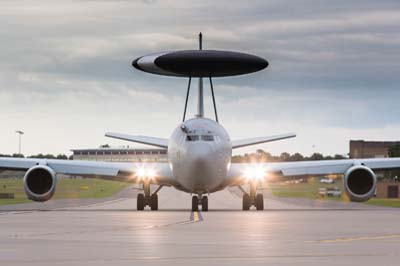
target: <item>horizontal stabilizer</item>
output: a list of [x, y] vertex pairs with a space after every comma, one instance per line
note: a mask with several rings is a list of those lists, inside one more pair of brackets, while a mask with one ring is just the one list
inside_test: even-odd
[[168, 139], [159, 138], [143, 136], [137, 136], [124, 134], [107, 132], [105, 135], [107, 137], [123, 140], [149, 145], [164, 148], [168, 148]]
[[276, 141], [291, 138], [296, 137], [296, 134], [292, 133], [288, 133], [288, 134], [277, 135], [264, 137], [259, 137], [246, 139], [236, 140], [232, 141], [232, 149], [259, 144], [263, 143]]

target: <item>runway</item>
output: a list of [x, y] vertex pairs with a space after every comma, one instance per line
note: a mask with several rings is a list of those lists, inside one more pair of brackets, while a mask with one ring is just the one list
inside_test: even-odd
[[241, 201], [237, 195], [226, 190], [209, 196], [210, 212], [189, 212], [190, 196], [167, 188], [160, 191], [160, 211], [156, 212], [147, 211], [139, 212], [134, 211], [136, 190], [129, 189], [105, 201], [53, 201], [41, 205], [35, 204], [24, 204], [0, 208], [0, 257], [1, 265], [250, 265], [397, 265], [400, 258], [400, 231], [399, 224], [400, 212], [396, 209], [373, 207], [364, 204], [344, 203], [332, 201], [322, 201], [287, 199], [281, 200], [267, 194], [265, 201], [266, 210], [262, 212], [251, 211], [245, 212], [240, 211]]

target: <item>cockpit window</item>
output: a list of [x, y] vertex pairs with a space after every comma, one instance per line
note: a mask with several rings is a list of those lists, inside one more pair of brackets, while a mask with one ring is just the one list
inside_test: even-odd
[[189, 141], [198, 141], [199, 139], [199, 135], [187, 135], [186, 140]]
[[206, 141], [214, 141], [214, 136], [212, 135], [202, 135], [201, 138], [201, 140]]

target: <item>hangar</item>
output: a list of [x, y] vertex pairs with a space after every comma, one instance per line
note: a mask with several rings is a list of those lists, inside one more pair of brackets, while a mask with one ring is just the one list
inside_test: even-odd
[[393, 146], [400, 145], [400, 141], [375, 141], [355, 140], [350, 140], [349, 144], [350, 148], [349, 154], [350, 158], [388, 158], [389, 156], [389, 148]]
[[121, 147], [117, 148], [109, 147], [102, 147], [104, 148], [80, 149], [72, 149], [73, 155], [73, 160], [103, 161], [112, 162], [167, 162], [167, 149], [138, 149], [127, 147]]

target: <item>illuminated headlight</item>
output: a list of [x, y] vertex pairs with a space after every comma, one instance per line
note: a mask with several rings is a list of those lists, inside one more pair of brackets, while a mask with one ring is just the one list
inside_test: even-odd
[[244, 171], [244, 174], [247, 179], [259, 180], [263, 179], [265, 177], [266, 173], [265, 169], [260, 165], [253, 165], [249, 167]]
[[146, 175], [147, 173], [147, 177], [150, 179], [152, 179], [156, 177], [156, 171], [153, 169], [148, 169]]
[[150, 168], [138, 167], [136, 171], [136, 175], [139, 179], [143, 180], [144, 179], [154, 179], [157, 175], [157, 173], [155, 169]]
[[141, 179], [145, 177], [146, 173], [146, 172], [144, 168], [138, 168], [136, 172], [136, 174], [140, 179], [141, 177]]

